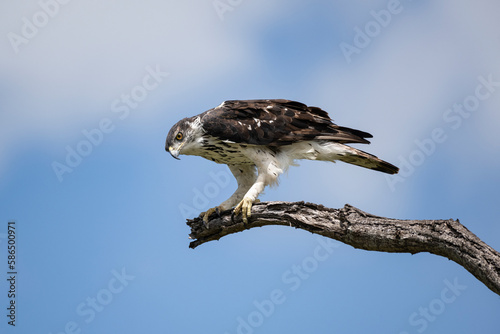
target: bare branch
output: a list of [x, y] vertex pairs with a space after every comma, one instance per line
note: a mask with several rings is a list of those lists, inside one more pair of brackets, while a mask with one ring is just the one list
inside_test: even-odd
[[254, 204], [251, 217], [246, 225], [238, 216], [232, 222], [230, 210], [223, 212], [219, 215], [213, 213], [209, 222], [205, 225], [200, 217], [194, 219], [187, 222], [191, 229], [190, 237], [195, 240], [190, 243], [190, 247], [194, 248], [208, 241], [217, 240], [226, 235], [252, 228], [268, 225], [283, 225], [302, 229], [340, 241], [356, 248], [374, 251], [404, 253], [412, 253], [427, 252], [445, 257], [461, 265], [494, 292], [500, 295], [500, 254], [482, 241], [465, 227], [457, 220], [401, 220], [375, 216], [348, 205], [341, 209], [332, 209], [316, 204], [300, 202], [264, 202]]

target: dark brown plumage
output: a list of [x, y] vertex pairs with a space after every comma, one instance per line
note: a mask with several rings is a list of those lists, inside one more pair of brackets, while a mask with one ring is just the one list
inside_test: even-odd
[[220, 106], [207, 111], [200, 115], [204, 128], [208, 133], [224, 140], [229, 140], [233, 142], [260, 145], [278, 146], [291, 144], [298, 141], [317, 140], [335, 141], [341, 143], [370, 143], [364, 138], [372, 138], [371, 134], [361, 131], [336, 125], [332, 121], [327, 113], [320, 108], [308, 106], [298, 102], [282, 99], [272, 100], [234, 100], [226, 101]]

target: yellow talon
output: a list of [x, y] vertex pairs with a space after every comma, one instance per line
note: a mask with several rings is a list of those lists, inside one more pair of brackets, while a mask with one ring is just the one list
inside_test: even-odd
[[200, 216], [203, 215], [203, 221], [205, 224], [208, 223], [209, 217], [211, 215], [215, 212], [222, 211], [222, 208], [219, 206], [217, 206], [209, 209], [205, 212], [200, 214]]
[[[251, 215], [251, 209], [254, 202], [249, 199], [245, 198], [235, 207], [234, 211], [234, 215], [237, 216], [241, 211], [243, 222], [246, 223], [248, 222], [248, 217], [252, 216]], [[254, 201], [256, 203], [260, 202], [258, 199]]]

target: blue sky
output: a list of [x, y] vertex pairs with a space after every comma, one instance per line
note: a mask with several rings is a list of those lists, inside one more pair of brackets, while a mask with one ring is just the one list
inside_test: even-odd
[[[168, 129], [181, 118], [198, 114], [228, 99], [287, 98], [324, 108], [338, 124], [373, 133], [372, 145], [360, 147], [401, 167], [399, 178], [340, 163], [303, 162], [281, 177], [280, 187], [267, 189], [261, 200], [309, 201], [336, 208], [348, 203], [377, 215], [406, 219], [457, 219], [494, 249], [500, 249], [497, 211], [500, 161], [500, 122], [499, 5], [493, 1], [265, 1], [193, 0], [173, 3], [161, 1], [69, 1], [45, 0], [0, 4], [0, 153], [0, 228], [2, 333], [305, 333], [473, 333], [498, 333], [500, 299], [464, 269], [448, 259], [426, 254], [392, 254], [364, 251], [299, 230], [282, 227], [264, 227], [229, 236], [191, 251], [185, 219], [224, 201], [237, 186], [225, 167], [193, 156], [174, 161], [163, 149]], [[7, 324], [7, 223], [15, 220], [17, 233], [16, 328]]]

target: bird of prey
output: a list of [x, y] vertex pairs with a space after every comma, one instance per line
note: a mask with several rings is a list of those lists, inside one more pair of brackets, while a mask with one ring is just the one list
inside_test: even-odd
[[237, 189], [232, 196], [217, 207], [210, 209], [202, 215], [206, 223], [212, 213], [230, 209], [235, 206], [234, 215], [241, 215], [244, 222], [251, 216], [252, 205], [267, 185], [277, 184], [278, 176], [287, 170], [296, 160], [305, 159], [335, 162], [337, 160], [390, 174], [398, 173], [397, 167], [373, 155], [347, 145], [349, 143], [358, 143], [369, 144], [370, 134], [362, 131], [336, 125], [325, 111], [317, 107], [308, 106], [299, 102], [282, 99], [261, 100], [228, 100], [214, 108], [192, 117], [182, 119], [171, 128], [166, 139], [166, 149], [176, 160], [180, 154], [189, 155], [197, 155], [220, 164], [226, 164], [236, 179]]

